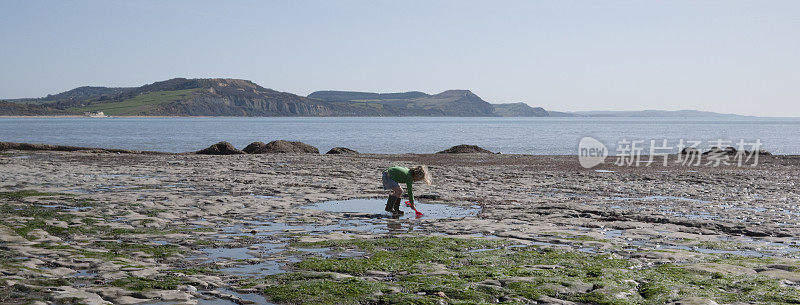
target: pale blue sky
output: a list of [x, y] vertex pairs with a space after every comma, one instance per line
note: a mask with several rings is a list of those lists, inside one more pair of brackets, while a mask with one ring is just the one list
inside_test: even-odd
[[450, 1], [55, 1], [5, 0], [0, 3], [0, 98], [37, 97], [86, 85], [111, 86], [135, 86], [176, 77], [227, 77], [248, 79], [268, 88], [304, 95], [317, 90], [345, 90], [387, 92], [418, 90], [434, 94], [449, 89], [469, 89], [491, 103], [522, 101], [551, 110], [593, 110], [690, 109], [773, 116], [800, 116], [800, 1]]

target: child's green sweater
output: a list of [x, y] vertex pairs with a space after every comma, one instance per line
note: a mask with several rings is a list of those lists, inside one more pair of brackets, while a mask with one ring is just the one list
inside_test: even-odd
[[414, 199], [413, 195], [412, 186], [414, 180], [409, 168], [399, 166], [395, 166], [388, 169], [387, 168], [387, 172], [390, 178], [396, 182], [401, 183], [406, 183], [409, 200], [411, 204], [414, 204]]

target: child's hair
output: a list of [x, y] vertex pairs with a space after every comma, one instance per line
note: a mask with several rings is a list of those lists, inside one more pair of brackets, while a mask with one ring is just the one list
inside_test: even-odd
[[417, 166], [411, 169], [412, 176], [413, 176], [415, 180], [420, 179], [426, 183], [427, 185], [431, 185], [431, 177], [429, 172], [427, 166], [423, 165], [419, 166]]

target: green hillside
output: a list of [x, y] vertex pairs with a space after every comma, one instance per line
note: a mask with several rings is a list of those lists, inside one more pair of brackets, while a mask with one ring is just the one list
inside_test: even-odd
[[545, 109], [529, 107], [524, 103], [492, 105], [468, 90], [449, 90], [432, 95], [416, 91], [397, 93], [381, 93], [338, 91], [318, 91], [306, 97], [265, 88], [248, 80], [218, 78], [198, 79], [174, 78], [137, 87], [95, 87], [85, 86], [35, 99], [18, 99], [0, 103], [0, 115], [79, 115], [92, 112], [102, 112], [110, 116], [372, 116], [376, 117], [421, 116], [485, 117], [504, 116], [547, 116]]
[[494, 104], [494, 114], [503, 117], [546, 117], [551, 115], [547, 111], [540, 107], [532, 107], [524, 103], [517, 103]]
[[68, 109], [68, 111], [77, 113], [103, 111], [106, 115], [119, 116], [124, 116], [147, 115], [154, 106], [164, 103], [187, 100], [196, 92], [203, 89], [197, 88], [171, 91], [161, 91], [142, 94], [135, 97], [118, 102], [104, 103], [94, 104], [81, 107], [73, 107]]

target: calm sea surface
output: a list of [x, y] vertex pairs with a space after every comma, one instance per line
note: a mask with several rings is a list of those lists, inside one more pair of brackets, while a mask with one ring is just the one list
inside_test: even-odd
[[692, 118], [688, 119], [668, 118], [439, 118], [421, 117], [363, 118], [324, 118], [314, 117], [292, 118], [224, 118], [0, 118], [0, 141], [38, 143], [175, 152], [197, 151], [219, 141], [228, 141], [240, 149], [255, 141], [267, 142], [278, 139], [301, 141], [318, 147], [323, 153], [334, 146], [343, 146], [367, 153], [431, 153], [459, 144], [473, 144], [504, 153], [539, 154], [577, 154], [578, 141], [585, 136], [591, 136], [605, 143], [613, 155], [620, 140], [657, 140], [659, 145], [666, 138], [668, 146], [676, 146], [679, 139], [704, 141], [700, 148], [709, 148], [709, 141], [723, 140], [753, 142], [760, 139], [762, 148], [777, 154], [800, 154], [800, 118]]

